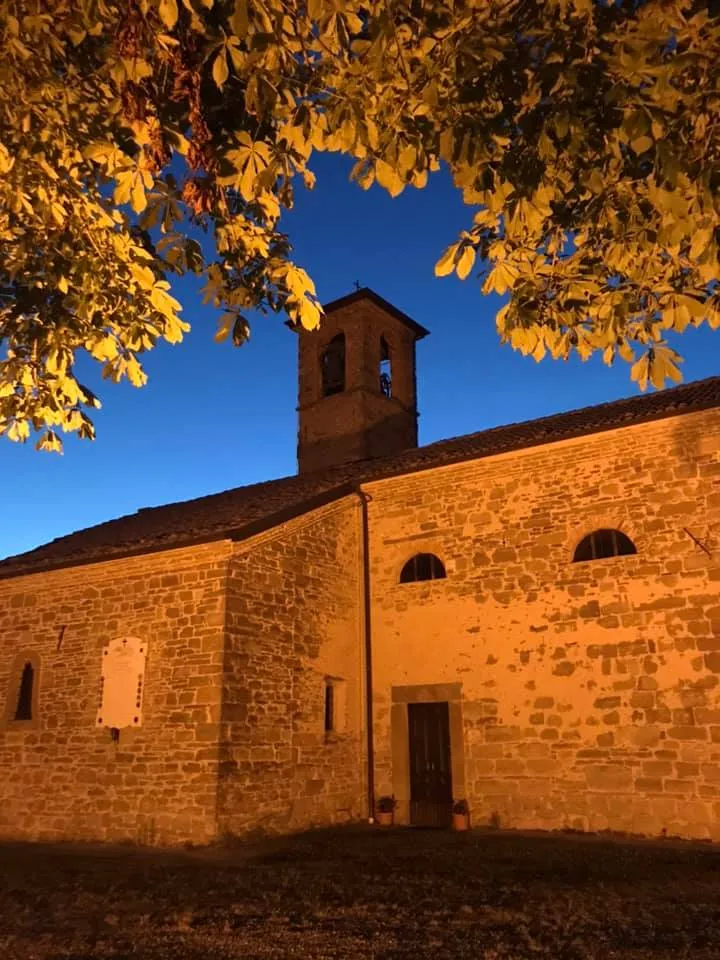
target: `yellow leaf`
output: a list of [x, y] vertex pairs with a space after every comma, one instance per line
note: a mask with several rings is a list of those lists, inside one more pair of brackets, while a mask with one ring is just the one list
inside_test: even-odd
[[130, 199], [131, 191], [133, 187], [133, 174], [130, 172], [121, 172], [116, 178], [116, 186], [113, 195], [113, 200], [115, 204], [120, 205], [127, 203]]
[[142, 212], [147, 205], [145, 190], [143, 179], [140, 175], [135, 175], [132, 187], [130, 200], [133, 211], [137, 213]]
[[368, 144], [372, 150], [376, 150], [379, 142], [379, 135], [377, 126], [373, 120], [369, 117], [365, 119]]
[[631, 368], [630, 373], [631, 380], [636, 381], [641, 391], [645, 391], [648, 383], [649, 369], [649, 358], [646, 353], [640, 359], [635, 362]]
[[63, 451], [62, 442], [58, 435], [54, 431], [48, 430], [35, 445], [36, 450], [41, 451], [56, 452], [62, 454]]
[[452, 128], [446, 128], [441, 134], [439, 138], [439, 151], [441, 158], [450, 163], [452, 159], [454, 146], [454, 134]]
[[154, 286], [150, 294], [150, 301], [153, 306], [169, 320], [176, 320], [176, 313], [182, 310], [181, 304], [170, 295], [167, 292], [169, 285], [166, 281], [158, 281]]
[[398, 156], [398, 161], [400, 168], [404, 171], [408, 172], [414, 168], [417, 157], [417, 152], [416, 147], [412, 144], [408, 144], [403, 147]]
[[360, 185], [362, 189], [367, 190], [372, 186], [375, 178], [375, 173], [373, 165], [366, 160], [359, 160], [352, 169], [350, 175], [350, 179], [354, 181]]
[[160, 0], [159, 5], [159, 14], [164, 24], [168, 29], [172, 29], [176, 24], [178, 17], [178, 9], [176, 0]]
[[617, 345], [617, 352], [622, 359], [628, 362], [634, 362], [634, 352], [630, 344], [625, 339], [621, 343]]
[[288, 312], [292, 318], [298, 320], [303, 328], [307, 330], [314, 330], [319, 326], [322, 313], [320, 306], [314, 301], [304, 297], [298, 301], [288, 303]]
[[457, 276], [462, 280], [466, 278], [470, 272], [474, 264], [476, 255], [475, 250], [472, 246], [466, 245], [458, 261], [456, 269]]
[[636, 138], [631, 141], [630, 145], [634, 152], [639, 155], [644, 153], [650, 149], [653, 146], [654, 142], [651, 137], [645, 135]]
[[136, 358], [131, 356], [127, 361], [125, 367], [125, 371], [128, 379], [132, 385], [138, 388], [144, 386], [147, 382], [147, 376]]
[[229, 76], [229, 70], [227, 60], [226, 51], [223, 46], [214, 61], [212, 72], [213, 79], [218, 87], [221, 88], [227, 80]]
[[427, 170], [422, 170], [415, 173], [412, 178], [411, 181], [412, 186], [418, 189], [424, 189], [427, 183], [428, 177]]
[[132, 261], [129, 265], [129, 269], [132, 276], [142, 289], [148, 290], [152, 290], [156, 279], [153, 271]]
[[702, 254], [710, 243], [713, 238], [714, 232], [714, 228], [712, 225], [698, 230], [694, 233], [690, 249], [690, 258], [694, 260], [698, 259]]
[[446, 276], [454, 271], [455, 260], [459, 244], [456, 243], [449, 246], [436, 264], [434, 270], [435, 276], [440, 277]]
[[65, 222], [66, 216], [64, 208], [58, 201], [53, 201], [50, 208], [54, 219], [59, 225], [63, 225]]
[[517, 268], [505, 262], [499, 262], [495, 266], [487, 278], [482, 289], [484, 293], [495, 292], [501, 295], [505, 293], [508, 289], [512, 287], [518, 275]]
[[17, 442], [25, 442], [29, 436], [30, 432], [29, 423], [25, 420], [14, 420], [7, 432], [7, 435], [10, 440]]
[[377, 182], [388, 191], [393, 198], [397, 196], [403, 191], [405, 184], [395, 170], [385, 161], [377, 158], [375, 166], [375, 171]]
[[228, 337], [233, 328], [237, 316], [233, 313], [226, 313], [218, 320], [218, 328], [213, 338], [215, 342], [219, 343], [225, 341]]
[[8, 173], [14, 164], [14, 157], [11, 157], [9, 152], [5, 146], [0, 142], [0, 174]]
[[249, 26], [249, 20], [247, 0], [236, 0], [233, 13], [229, 19], [230, 26], [238, 37], [243, 38], [247, 34]]
[[106, 336], [99, 340], [92, 342], [86, 344], [86, 348], [94, 359], [101, 361], [106, 361], [113, 360], [118, 354], [118, 348], [116, 340], [113, 336]]
[[136, 57], [131, 58], [124, 58], [122, 62], [128, 77], [132, 82], [139, 83], [144, 79], [152, 75], [153, 71], [149, 63], [142, 58]]

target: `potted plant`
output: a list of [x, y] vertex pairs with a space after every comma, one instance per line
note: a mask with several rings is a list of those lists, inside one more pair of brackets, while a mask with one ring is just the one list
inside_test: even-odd
[[377, 800], [375, 807], [375, 812], [377, 823], [381, 826], [391, 826], [393, 823], [393, 815], [397, 802], [393, 796], [384, 795]]
[[470, 812], [468, 802], [463, 799], [454, 802], [452, 810], [452, 826], [455, 831], [467, 831], [470, 827]]

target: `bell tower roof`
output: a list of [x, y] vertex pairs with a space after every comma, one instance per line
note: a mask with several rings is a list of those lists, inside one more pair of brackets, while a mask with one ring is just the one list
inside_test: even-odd
[[364, 299], [372, 301], [375, 305], [389, 314], [409, 328], [415, 335], [415, 340], [419, 340], [429, 335], [429, 331], [391, 303], [368, 287], [362, 287], [352, 293], [323, 305], [323, 312], [327, 315]]

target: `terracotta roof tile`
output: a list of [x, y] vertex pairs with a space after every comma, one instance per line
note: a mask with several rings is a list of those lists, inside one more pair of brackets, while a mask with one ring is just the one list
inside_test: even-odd
[[138, 553], [143, 553], [228, 537], [239, 538], [313, 508], [321, 501], [346, 494], [353, 485], [568, 439], [709, 408], [720, 407], [720, 376], [649, 394], [487, 430], [409, 450], [390, 458], [364, 461], [307, 474], [268, 481], [188, 501], [152, 508], [67, 535], [29, 552], [0, 561], [0, 578]]

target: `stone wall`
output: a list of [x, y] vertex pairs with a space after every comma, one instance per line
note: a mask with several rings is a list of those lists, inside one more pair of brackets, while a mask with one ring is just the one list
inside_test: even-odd
[[[219, 831], [238, 835], [253, 830], [282, 831], [358, 818], [365, 810], [362, 717], [362, 670], [359, 514], [359, 500], [353, 496], [237, 545], [230, 566], [227, 605], [227, 645], [223, 696]], [[335, 683], [336, 732], [324, 732], [324, 682]]]
[[[130, 840], [153, 843], [209, 840], [215, 833], [221, 674], [223, 664], [224, 588], [229, 544], [217, 544], [0, 581], [0, 820], [0, 836], [38, 840], [71, 839]], [[135, 636], [147, 642], [141, 727], [121, 730], [117, 744], [97, 718], [103, 648], [110, 639]], [[32, 721], [14, 721], [18, 668], [29, 656], [36, 665], [37, 701]]]
[[[375, 730], [378, 792], [401, 793], [400, 819], [407, 818], [407, 738], [394, 730], [395, 757], [391, 748], [391, 717], [403, 716], [405, 699], [433, 698], [440, 684], [462, 683], [452, 708], [460, 726], [452, 748], [463, 753], [453, 765], [455, 797], [469, 799], [475, 822], [499, 822], [507, 827], [602, 829], [720, 838], [720, 412], [711, 410], [368, 485], [372, 544]], [[637, 555], [573, 564], [573, 549], [585, 533], [603, 527], [620, 528], [636, 542]], [[446, 580], [399, 585], [399, 572], [408, 557], [419, 551], [437, 552], [447, 566]]]

